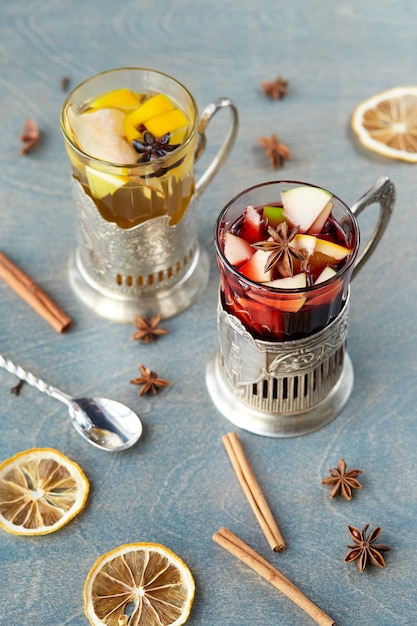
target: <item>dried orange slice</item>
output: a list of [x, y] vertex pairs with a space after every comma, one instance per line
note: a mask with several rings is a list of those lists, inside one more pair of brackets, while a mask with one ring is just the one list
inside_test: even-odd
[[371, 150], [389, 158], [402, 160], [413, 163], [417, 162], [417, 86], [399, 86], [374, 95], [357, 106], [352, 115], [351, 122], [352, 128], [362, 145]]
[[162, 545], [153, 543], [134, 543], [123, 545], [99, 557], [87, 576], [84, 591], [84, 611], [93, 626], [119, 626], [119, 624], [131, 624], [137, 626], [178, 626], [185, 623], [189, 616], [194, 596], [195, 586], [193, 577], [188, 567], [178, 556]]
[[17, 454], [0, 464], [0, 526], [10, 533], [21, 535], [42, 535], [54, 532], [66, 524], [83, 509], [88, 495], [89, 483], [80, 467], [57, 450], [49, 448], [34, 448]]

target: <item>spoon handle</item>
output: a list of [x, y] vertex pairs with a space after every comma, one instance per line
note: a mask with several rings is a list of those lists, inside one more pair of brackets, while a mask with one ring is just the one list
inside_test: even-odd
[[32, 373], [25, 370], [20, 366], [15, 364], [11, 361], [0, 354], [0, 367], [15, 375], [40, 391], [65, 403], [68, 404], [71, 398], [61, 391], [48, 384], [41, 379], [34, 376]]

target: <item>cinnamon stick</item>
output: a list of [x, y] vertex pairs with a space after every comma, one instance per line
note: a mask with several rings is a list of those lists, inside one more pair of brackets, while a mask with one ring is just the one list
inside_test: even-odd
[[5, 254], [0, 251], [0, 277], [28, 304], [58, 332], [62, 333], [70, 328], [72, 324], [72, 319], [42, 290], [40, 286], [36, 283], [12, 262]]
[[251, 507], [272, 550], [276, 552], [284, 551], [285, 547], [285, 542], [254, 474], [246, 457], [236, 432], [232, 432], [223, 436], [222, 439], [232, 465], [238, 479]]
[[302, 591], [286, 578], [280, 571], [275, 568], [265, 559], [226, 528], [221, 528], [218, 532], [213, 535], [213, 540], [218, 544], [247, 565], [270, 583], [290, 599], [303, 610], [320, 626], [334, 626], [335, 622], [309, 599], [304, 595]]

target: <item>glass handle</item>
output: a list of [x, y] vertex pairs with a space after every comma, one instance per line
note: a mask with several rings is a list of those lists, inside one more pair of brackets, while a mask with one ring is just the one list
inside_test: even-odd
[[370, 257], [381, 239], [386, 229], [392, 214], [396, 198], [396, 188], [388, 176], [383, 176], [378, 179], [374, 186], [369, 189], [351, 208], [352, 213], [357, 217], [364, 209], [373, 204], [379, 203], [380, 209], [378, 220], [375, 226], [374, 230], [365, 246], [358, 257], [353, 271], [352, 278], [356, 275]]
[[207, 105], [202, 112], [199, 119], [198, 131], [199, 135], [195, 156], [196, 161], [200, 158], [206, 146], [206, 140], [205, 131], [209, 123], [215, 114], [221, 109], [228, 108], [231, 113], [231, 122], [228, 128], [227, 133], [219, 149], [206, 169], [197, 182], [195, 190], [195, 198], [201, 195], [225, 162], [233, 147], [236, 137], [238, 129], [238, 111], [233, 101], [225, 97], [220, 97]]

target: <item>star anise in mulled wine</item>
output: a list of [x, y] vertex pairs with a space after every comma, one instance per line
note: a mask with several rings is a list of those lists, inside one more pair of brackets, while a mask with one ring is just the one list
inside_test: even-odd
[[294, 260], [298, 260], [302, 263], [307, 259], [307, 252], [301, 249], [297, 249], [291, 244], [299, 230], [298, 225], [290, 230], [287, 222], [282, 222], [275, 228], [268, 226], [268, 233], [271, 237], [267, 240], [254, 243], [252, 245], [255, 249], [270, 253], [265, 264], [264, 270], [265, 274], [276, 266], [280, 273], [284, 277], [289, 277], [294, 275]]
[[171, 134], [167, 133], [161, 137], [157, 138], [151, 133], [149, 131], [145, 131], [143, 135], [143, 140], [133, 139], [133, 148], [142, 156], [138, 159], [138, 163], [141, 162], [146, 163], [162, 157], [178, 148], [180, 144], [169, 144]]
[[385, 566], [385, 562], [381, 552], [389, 551], [390, 547], [380, 544], [375, 543], [381, 532], [381, 528], [377, 527], [367, 535], [369, 524], [366, 524], [362, 531], [355, 527], [351, 526], [347, 527], [350, 536], [355, 545], [347, 545], [350, 551], [343, 560], [347, 563], [357, 560], [358, 569], [362, 573], [369, 561], [375, 565], [381, 568]]
[[323, 485], [331, 486], [329, 494], [330, 498], [333, 498], [340, 492], [345, 499], [350, 500], [352, 496], [352, 489], [362, 489], [362, 486], [356, 478], [363, 472], [358, 469], [351, 469], [346, 472], [346, 463], [342, 457], [338, 462], [337, 467], [329, 469], [330, 476], [321, 481]]

